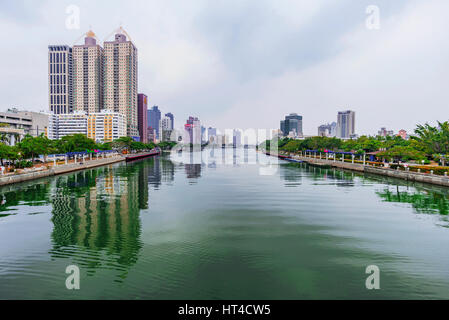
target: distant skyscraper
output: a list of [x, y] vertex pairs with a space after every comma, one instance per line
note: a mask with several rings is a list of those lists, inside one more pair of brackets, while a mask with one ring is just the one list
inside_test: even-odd
[[171, 119], [171, 128], [170, 126], [169, 130], [173, 130], [174, 128], [174, 116], [173, 114], [169, 112], [170, 113], [166, 113], [165, 116]]
[[241, 131], [237, 130], [234, 129], [233, 132], [233, 147], [241, 147]]
[[96, 43], [96, 35], [91, 31], [86, 33], [84, 45], [74, 45], [72, 50], [73, 58], [73, 111], [85, 111], [87, 114], [97, 112], [103, 109], [103, 60], [104, 56], [102, 47]]
[[299, 115], [295, 113], [292, 113], [286, 116], [285, 115], [285, 120], [281, 120], [280, 124], [280, 128], [284, 136], [288, 136], [291, 133], [296, 136], [302, 137], [303, 136], [302, 125], [302, 116]]
[[318, 136], [335, 137], [336, 135], [336, 129], [337, 125], [336, 122], [332, 122], [331, 124], [324, 124], [318, 127]]
[[392, 130], [387, 130], [386, 127], [382, 127], [378, 132], [378, 135], [383, 137], [392, 136], [394, 135], [394, 131]]
[[197, 144], [201, 144], [201, 124], [198, 118], [190, 116], [186, 122], [184, 126], [184, 134], [183, 141], [184, 143]]
[[337, 133], [337, 124], [336, 122], [332, 122], [330, 125], [330, 136], [332, 137], [336, 137]]
[[208, 137], [215, 136], [217, 135], [217, 129], [212, 127], [209, 127], [208, 130]]
[[207, 142], [206, 132], [206, 128], [203, 126], [201, 126], [201, 143], [203, 143]]
[[148, 118], [147, 120], [148, 114], [148, 99], [146, 95], [141, 93], [142, 94], [138, 94], [138, 127], [140, 139], [141, 142], [146, 143], [148, 142]]
[[160, 138], [158, 138], [162, 141], [170, 141], [171, 139], [171, 134], [173, 130], [173, 125], [172, 118], [165, 116], [160, 120], [160, 123], [159, 128]]
[[172, 121], [170, 117], [165, 116], [161, 119], [160, 124], [160, 130], [166, 130], [164, 131], [173, 130], [171, 129], [173, 126]]
[[338, 112], [337, 131], [337, 137], [346, 139], [349, 138], [355, 134], [355, 113], [354, 111], [346, 110], [348, 111], [344, 111]]
[[327, 124], [323, 124], [325, 125], [320, 125], [318, 128], [318, 136], [325, 136], [325, 137], [329, 136], [330, 130], [329, 125]]
[[116, 112], [122, 113], [125, 117], [127, 125], [127, 135], [131, 137], [139, 137], [138, 124], [137, 95], [138, 97], [138, 64], [137, 49], [131, 41], [127, 39], [125, 31], [120, 27], [115, 36], [115, 41], [104, 41], [104, 108]]
[[48, 77], [49, 89], [49, 109], [51, 113], [60, 114], [71, 113], [73, 110], [73, 100], [72, 77], [72, 48], [66, 45], [50, 45], [48, 48], [48, 71], [49, 79]]
[[207, 136], [209, 143], [216, 143], [217, 129], [212, 127], [209, 127], [207, 131]]
[[154, 106], [149, 110], [148, 111], [148, 127], [152, 127], [155, 130], [156, 138], [159, 139], [159, 123], [161, 119], [161, 113], [158, 107], [159, 106]]
[[156, 141], [156, 130], [152, 127], [150, 127], [146, 128], [149, 130], [147, 130], [148, 136], [148, 142], [152, 142], [155, 143]]

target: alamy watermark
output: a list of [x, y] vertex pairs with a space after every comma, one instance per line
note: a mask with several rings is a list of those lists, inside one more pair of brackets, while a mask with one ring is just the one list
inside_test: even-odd
[[78, 266], [74, 265], [70, 265], [66, 267], [65, 273], [70, 275], [66, 278], [65, 284], [67, 289], [72, 290], [79, 290], [80, 288], [80, 270]]
[[76, 30], [80, 29], [80, 10], [79, 6], [71, 4], [72, 5], [67, 6], [65, 12], [68, 16], [66, 17], [65, 24], [66, 28], [70, 30]]
[[365, 285], [368, 290], [376, 289], [380, 289], [380, 270], [378, 266], [376, 265], [370, 265], [366, 267], [365, 272], [366, 274], [370, 274], [367, 278], [365, 282]]
[[[246, 130], [236, 129], [226, 129], [223, 133], [219, 133], [209, 138], [206, 145], [206, 141], [202, 141], [202, 136], [200, 130], [183, 131], [173, 131], [170, 137], [170, 141], [177, 141], [178, 143], [171, 151], [170, 160], [176, 163], [189, 164], [198, 164], [215, 165], [219, 164], [228, 165], [253, 164], [259, 164], [259, 175], [274, 175], [278, 170], [278, 138], [273, 129], [257, 129], [251, 128]], [[269, 148], [265, 148], [264, 142], [269, 142]], [[263, 153], [268, 153], [273, 156], [268, 156]], [[260, 152], [251, 152], [256, 150]]]
[[380, 28], [380, 8], [376, 5], [369, 5], [368, 7], [367, 5], [365, 12], [368, 16], [366, 17], [365, 24], [367, 29], [370, 30], [379, 30]]

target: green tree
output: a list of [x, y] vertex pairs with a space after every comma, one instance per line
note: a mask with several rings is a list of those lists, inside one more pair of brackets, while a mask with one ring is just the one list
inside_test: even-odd
[[[157, 146], [162, 150], [169, 150], [173, 148], [177, 143], [172, 141], [163, 141], [165, 142], [160, 142]], [[156, 147], [156, 145], [154, 145], [152, 149], [155, 147]]]
[[13, 162], [19, 158], [17, 147], [13, 146], [10, 146], [3, 143], [0, 143], [0, 160], [2, 167], [4, 164], [3, 160], [5, 159], [8, 160], [13, 161]]
[[151, 150], [155, 148], [156, 146], [156, 144], [152, 142], [146, 144], [146, 149]]
[[133, 150], [137, 151], [146, 149], [146, 145], [144, 143], [136, 141], [132, 141], [130, 144], [130, 149]]
[[30, 135], [25, 136], [25, 138], [20, 142], [17, 145], [23, 158], [31, 158], [33, 163], [36, 156], [40, 155], [44, 155], [44, 159], [46, 162], [46, 157], [50, 152], [54, 151], [53, 144], [51, 140], [46, 137], [42, 134], [37, 137], [33, 137]]
[[432, 126], [427, 123], [423, 125], [418, 125], [415, 131], [416, 136], [411, 137], [420, 143], [420, 145], [427, 155], [431, 155], [435, 153], [440, 154], [449, 154], [449, 122], [447, 121], [445, 122], [438, 122], [438, 126]]
[[56, 148], [59, 153], [76, 152], [80, 152], [88, 150], [92, 150], [97, 148], [95, 141], [89, 138], [83, 134], [75, 134], [62, 137], [60, 140], [56, 141]]
[[112, 142], [112, 146], [117, 149], [124, 150], [122, 149], [130, 150], [131, 146], [131, 144], [134, 140], [130, 137], [128, 137], [124, 136], [117, 139]]
[[10, 134], [3, 132], [1, 133], [0, 134], [0, 142], [6, 144], [10, 143]]
[[385, 151], [383, 151], [377, 154], [377, 156], [387, 158], [385, 159], [394, 160], [402, 160], [406, 161], [411, 160], [423, 160], [427, 157], [426, 156], [423, 152], [419, 151], [408, 146], [395, 146]]

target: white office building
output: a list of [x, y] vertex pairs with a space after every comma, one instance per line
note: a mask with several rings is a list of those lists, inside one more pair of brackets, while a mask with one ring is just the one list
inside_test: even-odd
[[60, 139], [65, 136], [69, 135], [78, 134], [82, 134], [87, 135], [87, 116], [85, 112], [81, 111], [77, 111], [69, 114], [60, 114], [56, 115], [55, 114], [56, 118], [53, 123], [54, 127], [52, 128], [53, 134], [54, 139]]

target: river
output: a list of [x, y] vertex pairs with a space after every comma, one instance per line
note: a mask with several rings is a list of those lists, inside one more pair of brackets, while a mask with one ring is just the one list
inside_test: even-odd
[[[218, 149], [195, 154], [165, 155], [130, 163], [122, 163], [0, 188], [0, 299], [430, 299], [449, 298], [449, 189], [409, 183], [405, 181], [278, 161], [248, 149]], [[65, 271], [70, 264], [80, 268], [80, 290], [67, 290], [65, 283], [68, 276]], [[380, 289], [367, 290], [366, 285], [366, 266], [375, 265], [380, 269]]]

